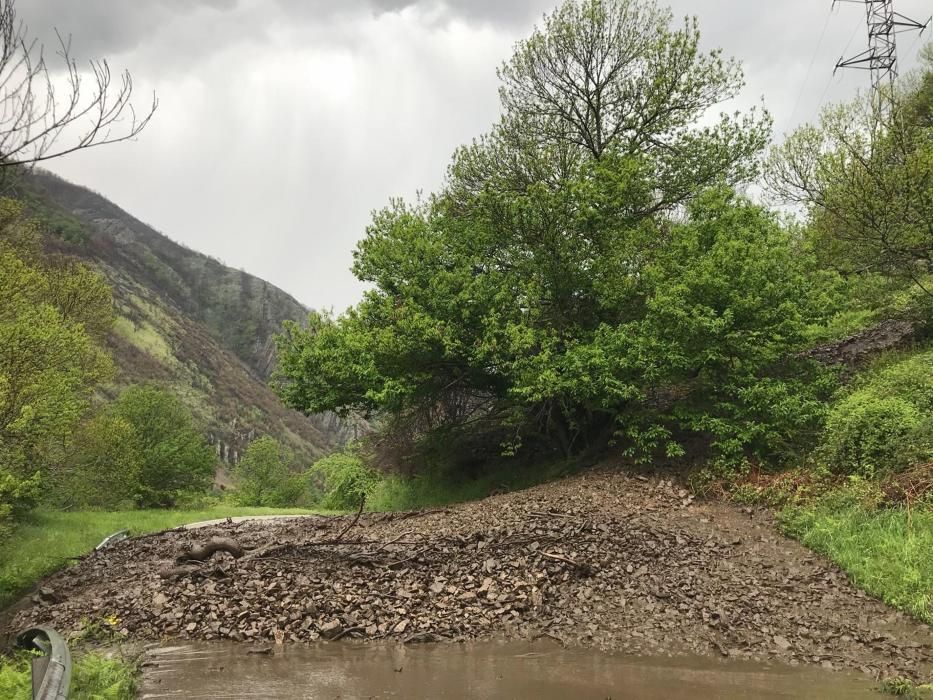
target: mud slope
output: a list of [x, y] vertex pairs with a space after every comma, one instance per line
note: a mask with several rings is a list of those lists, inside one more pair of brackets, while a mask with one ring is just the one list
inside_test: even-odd
[[[409, 643], [494, 637], [535, 638], [546, 636], [567, 644], [636, 653], [695, 653], [859, 669], [874, 676], [906, 675], [921, 681], [933, 676], [933, 637], [930, 630], [858, 591], [838, 568], [777, 533], [764, 513], [750, 513], [727, 505], [695, 503], [673, 483], [599, 470], [564, 481], [434, 512], [407, 514], [366, 514], [355, 523], [352, 517], [226, 524], [126, 541], [89, 557], [48, 581], [32, 606], [20, 612], [15, 624], [48, 622], [65, 631], [79, 628], [83, 621], [115, 616], [115, 630], [132, 638], [175, 637], [270, 642], [277, 634], [286, 644], [321, 639], [399, 639]], [[234, 538], [248, 553], [235, 561], [227, 552], [165, 579], [177, 553], [214, 535]]]

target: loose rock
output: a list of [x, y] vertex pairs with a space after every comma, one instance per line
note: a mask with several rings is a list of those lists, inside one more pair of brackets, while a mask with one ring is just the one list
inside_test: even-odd
[[[606, 470], [437, 512], [330, 517], [220, 525], [197, 531], [177, 531], [119, 542], [91, 554], [42, 584], [55, 594], [41, 594], [11, 622], [14, 629], [50, 622], [63, 632], [78, 632], [87, 621], [117, 620], [130, 637], [141, 640], [168, 637], [248, 641], [256, 644], [310, 642], [320, 639], [396, 639], [403, 642], [547, 637], [566, 644], [645, 654], [709, 654], [866, 670], [875, 676], [904, 676], [927, 683], [933, 675], [933, 636], [928, 629], [859, 592], [836, 567], [779, 534], [762, 511], [744, 512], [726, 504], [694, 503], [676, 483]], [[225, 538], [243, 551], [218, 548], [165, 579], [159, 575], [160, 565], [185, 553], [205, 554], [197, 545]]]

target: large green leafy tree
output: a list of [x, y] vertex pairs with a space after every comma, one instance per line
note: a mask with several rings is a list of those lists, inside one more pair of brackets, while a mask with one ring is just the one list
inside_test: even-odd
[[56, 481], [54, 493], [55, 500], [63, 507], [119, 509], [133, 504], [138, 499], [143, 457], [134, 427], [125, 419], [111, 415], [106, 411], [85, 422], [75, 432], [70, 456]]
[[64, 445], [89, 406], [91, 395], [97, 384], [111, 373], [111, 361], [100, 345], [113, 320], [110, 291], [102, 277], [73, 261], [56, 259], [42, 253], [39, 234], [34, 224], [25, 218], [20, 204], [7, 199], [0, 201], [0, 516], [30, 507], [38, 496], [39, 482], [62, 462]]
[[297, 482], [290, 472], [289, 465], [293, 456], [272, 437], [264, 436], [251, 442], [245, 451], [241, 460], [233, 469], [237, 487], [236, 498], [239, 503], [248, 506], [267, 507], [290, 505], [297, 495]]
[[354, 273], [373, 287], [361, 304], [339, 319], [314, 314], [306, 330], [292, 324], [280, 339], [280, 392], [293, 405], [306, 410], [382, 411], [411, 433], [470, 433], [490, 427], [506, 450], [536, 443], [568, 453], [602, 446], [616, 434], [640, 455], [681, 450], [677, 438], [689, 432], [709, 436], [723, 454], [736, 459], [749, 446], [769, 454], [796, 428], [812, 419], [817, 405], [801, 394], [802, 368], [788, 358], [813, 310], [804, 302], [808, 285], [796, 241], [771, 215], [734, 195], [730, 188], [751, 176], [770, 129], [767, 115], [725, 115], [698, 125], [711, 108], [733, 96], [743, 82], [740, 68], [717, 53], [701, 53], [695, 20], [676, 27], [669, 13], [648, 2], [609, 0], [561, 5], [500, 70], [503, 117], [488, 135], [456, 153], [444, 191], [414, 206], [397, 201], [377, 214], [355, 253]]
[[153, 386], [137, 386], [125, 390], [109, 410], [111, 416], [123, 421], [131, 427], [140, 465], [136, 500], [142, 507], [166, 507], [174, 505], [178, 498], [189, 493], [202, 491], [210, 485], [216, 462], [213, 451], [195, 427], [190, 413], [180, 400], [167, 391]]
[[805, 208], [810, 218], [810, 231], [822, 260], [848, 274], [872, 272], [907, 281], [933, 297], [933, 287], [928, 279], [933, 263], [933, 44], [923, 51], [925, 72], [901, 85], [895, 94], [883, 98], [892, 103], [888, 109], [880, 110], [876, 96], [826, 108], [818, 125], [806, 125], [793, 134], [771, 157], [767, 174], [771, 188], [782, 198]]

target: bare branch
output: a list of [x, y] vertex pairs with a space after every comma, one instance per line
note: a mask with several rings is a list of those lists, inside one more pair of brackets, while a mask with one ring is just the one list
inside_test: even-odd
[[145, 111], [138, 112], [133, 104], [134, 82], [126, 70], [115, 77], [105, 59], [89, 61], [87, 72], [82, 72], [73, 56], [70, 38], [57, 33], [56, 70], [50, 69], [45, 57], [44, 47], [29, 37], [27, 29], [16, 17], [15, 0], [0, 0], [0, 168], [27, 166], [89, 148], [134, 139], [149, 123], [158, 105], [155, 94]]

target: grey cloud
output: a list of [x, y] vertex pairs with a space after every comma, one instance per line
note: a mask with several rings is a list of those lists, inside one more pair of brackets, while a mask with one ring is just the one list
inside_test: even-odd
[[[541, 14], [551, 3], [540, 0], [523, 0], [504, 2], [492, 0], [274, 0], [270, 3], [265, 0], [136, 0], [115, 2], [111, 0], [20, 0], [17, 6], [18, 16], [28, 24], [31, 34], [48, 46], [55, 44], [54, 29], [73, 38], [73, 49], [87, 59], [128, 52], [142, 44], [156, 40], [166, 27], [206, 9], [216, 12], [215, 21], [223, 22], [222, 13], [253, 21], [252, 29], [257, 30], [256, 19], [261, 22], [301, 23], [320, 26], [336, 18], [364, 14], [380, 15], [416, 7], [443, 19], [456, 18], [471, 22], [510, 26]], [[231, 38], [215, 28], [202, 27], [199, 49], [203, 52]]]
[[545, 3], [538, 0], [346, 0], [342, 2], [331, 0], [275, 0], [289, 16], [322, 16], [360, 12], [369, 12], [377, 15], [389, 12], [396, 12], [409, 8], [416, 7], [427, 12], [439, 12], [445, 16], [478, 23], [488, 23], [499, 26], [513, 25], [541, 13], [541, 7], [547, 8], [554, 4], [550, 2]]
[[[371, 210], [385, 205], [390, 196], [412, 197], [418, 188], [429, 192], [440, 184], [452, 149], [488, 129], [498, 115], [495, 68], [558, 0], [18, 0], [18, 10], [34, 35], [46, 38], [53, 26], [73, 35], [77, 58], [111, 57], [115, 68], [129, 67], [143, 92], [156, 87], [161, 104], [155, 118], [136, 142], [89, 151], [48, 163], [55, 172], [98, 191], [179, 241], [271, 280], [310, 306], [343, 308], [359, 298], [360, 286], [348, 271], [353, 246], [363, 234]], [[720, 47], [745, 65], [748, 86], [730, 110], [756, 104], [762, 96], [774, 115], [778, 134], [816, 116], [821, 103], [845, 99], [867, 84], [867, 75], [854, 71], [831, 74], [841, 53], [856, 53], [865, 43], [864, 13], [847, 3], [830, 15], [830, 0], [659, 0], [671, 5], [675, 17], [698, 14], [705, 48]], [[908, 15], [930, 15], [929, 0], [897, 0], [898, 10]], [[899, 36], [903, 69], [913, 64], [913, 35]]]
[[31, 35], [50, 47], [55, 42], [54, 29], [66, 37], [70, 35], [75, 52], [88, 59], [129, 51], [147, 38], [156, 35], [161, 26], [180, 15], [187, 15], [205, 9], [226, 13], [236, 8], [239, 0], [138, 0], [114, 2], [110, 0], [21, 0], [16, 6], [18, 17], [25, 22]]

